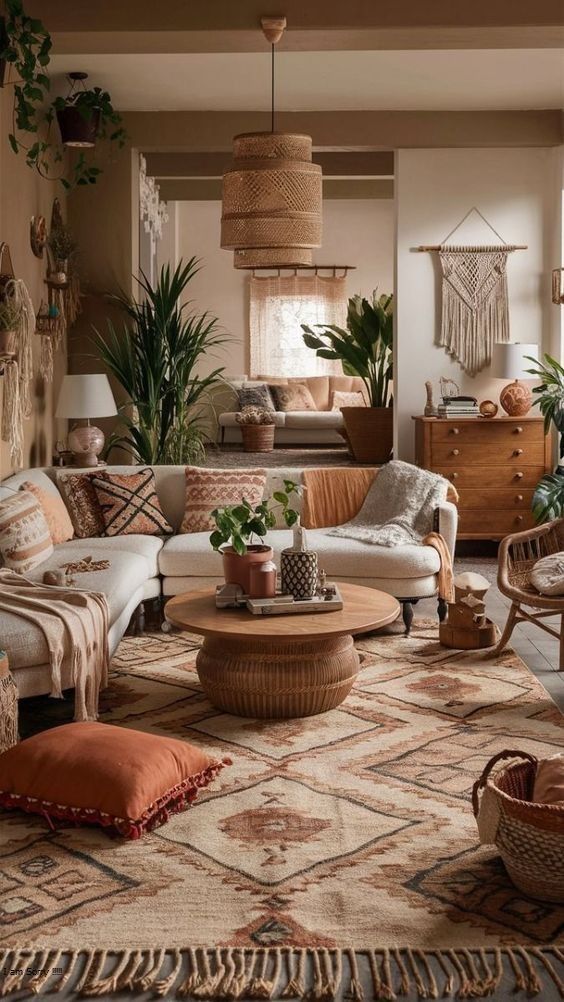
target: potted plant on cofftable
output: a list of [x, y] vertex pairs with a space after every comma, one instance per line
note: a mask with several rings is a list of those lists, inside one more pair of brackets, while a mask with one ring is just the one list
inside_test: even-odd
[[341, 407], [348, 441], [356, 461], [370, 463], [384, 463], [390, 459], [393, 441], [392, 379], [393, 373], [393, 295], [385, 294], [378, 296], [375, 290], [372, 296], [372, 302], [360, 296], [349, 298], [346, 330], [334, 325], [316, 324], [316, 331], [307, 325], [302, 325], [304, 342], [322, 358], [341, 361], [345, 374], [361, 377], [364, 384], [369, 402], [369, 407]]
[[247, 452], [269, 452], [273, 451], [275, 427], [273, 416], [273, 412], [256, 406], [246, 406], [236, 416], [236, 420], [241, 429], [244, 449]]
[[[261, 563], [272, 560], [273, 554], [272, 548], [264, 542], [267, 532], [275, 527], [277, 519], [277, 512], [281, 512], [285, 525], [290, 528], [298, 522], [299, 514], [290, 504], [290, 500], [293, 495], [301, 495], [302, 487], [291, 480], [284, 479], [284, 490], [274, 491], [271, 497], [264, 499], [258, 504], [254, 506], [244, 499], [237, 505], [224, 506], [214, 510], [211, 514], [216, 526], [210, 537], [211, 546], [222, 555], [226, 583], [240, 584], [245, 594], [249, 593], [250, 579], [250, 569], [252, 564]], [[251, 541], [256, 538], [261, 541], [256, 543]]]
[[530, 375], [539, 378], [540, 384], [531, 390], [535, 396], [534, 405], [537, 405], [544, 418], [545, 435], [549, 432], [552, 422], [559, 434], [559, 463], [554, 473], [547, 474], [541, 478], [533, 496], [532, 509], [536, 521], [540, 523], [564, 516], [564, 369], [558, 361], [546, 353], [542, 362], [532, 357], [527, 358], [534, 367], [527, 371]]

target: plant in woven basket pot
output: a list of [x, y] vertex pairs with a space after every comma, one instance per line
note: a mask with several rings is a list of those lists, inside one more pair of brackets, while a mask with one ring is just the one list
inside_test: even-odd
[[375, 289], [371, 301], [358, 295], [348, 300], [347, 330], [334, 325], [317, 324], [315, 331], [307, 325], [302, 325], [304, 343], [316, 351], [318, 357], [341, 361], [345, 374], [361, 377], [370, 406], [364, 408], [354, 407], [341, 408], [348, 440], [355, 459], [359, 462], [374, 463], [387, 462], [391, 457], [393, 438], [392, 378], [393, 374], [392, 348], [393, 344], [393, 295], [383, 294], [378, 296]]
[[244, 451], [249, 452], [268, 452], [273, 451], [275, 426], [272, 412], [266, 409], [250, 405], [243, 408], [241, 412], [236, 415], [236, 420], [241, 429]]
[[264, 498], [258, 505], [251, 505], [244, 497], [239, 504], [220, 507], [211, 512], [216, 528], [210, 535], [210, 543], [215, 551], [222, 553], [225, 583], [239, 584], [245, 594], [249, 593], [251, 568], [253, 564], [271, 561], [273, 557], [273, 549], [264, 542], [267, 532], [275, 527], [277, 520], [277, 514], [281, 513], [286, 526], [290, 528], [298, 522], [299, 516], [298, 511], [291, 507], [290, 501], [293, 496], [301, 496], [302, 487], [290, 479], [284, 479], [284, 490], [276, 490], [270, 497]]
[[22, 309], [9, 297], [5, 297], [0, 303], [0, 359], [6, 361], [16, 357], [16, 352], [17, 330], [21, 317]]
[[535, 520], [540, 523], [564, 516], [564, 368], [558, 361], [546, 353], [542, 361], [527, 357], [534, 367], [526, 371], [532, 376], [537, 377], [541, 383], [533, 388], [534, 405], [538, 406], [544, 420], [545, 434], [549, 433], [551, 424], [554, 424], [559, 436], [559, 463], [554, 473], [547, 474], [541, 478], [533, 495], [532, 508]]

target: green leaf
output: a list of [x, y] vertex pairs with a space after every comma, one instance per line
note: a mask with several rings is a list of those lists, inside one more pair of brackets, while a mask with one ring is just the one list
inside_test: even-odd
[[298, 512], [292, 509], [286, 509], [283, 513], [283, 515], [285, 522], [288, 527], [292, 527], [297, 523], [298, 519]]
[[223, 535], [219, 530], [215, 530], [209, 537], [211, 546], [215, 550], [219, 550], [220, 547], [227, 541]]
[[279, 491], [274, 491], [272, 497], [281, 504], [285, 506], [289, 505], [289, 499], [286, 493]]
[[17, 154], [19, 149], [18, 144], [16, 138], [11, 132], [8, 137], [12, 150]]
[[231, 540], [231, 544], [236, 553], [242, 556], [247, 552], [247, 548], [244, 541], [240, 535], [234, 534]]

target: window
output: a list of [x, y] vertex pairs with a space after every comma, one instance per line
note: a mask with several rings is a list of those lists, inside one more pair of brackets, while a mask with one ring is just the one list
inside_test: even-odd
[[322, 277], [313, 273], [311, 276], [268, 277], [252, 277], [250, 289], [250, 366], [252, 375], [263, 374], [286, 376], [311, 376], [329, 374], [342, 374], [341, 363], [317, 357], [315, 352], [303, 343], [301, 324], [330, 324], [344, 326], [346, 321], [347, 301], [344, 277]]

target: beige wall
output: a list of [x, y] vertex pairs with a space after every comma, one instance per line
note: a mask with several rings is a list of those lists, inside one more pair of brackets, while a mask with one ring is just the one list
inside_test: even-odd
[[[433, 380], [436, 400], [439, 394], [438, 383], [440, 376], [450, 377], [460, 385], [461, 392], [497, 401], [505, 381], [498, 380], [492, 367], [472, 378], [435, 343], [440, 327], [440, 267], [437, 254], [414, 253], [417, 244], [439, 244], [472, 206], [478, 206], [507, 242], [528, 244], [528, 249], [509, 255], [508, 272], [511, 340], [538, 344], [548, 351], [554, 341], [555, 309], [550, 302], [550, 273], [554, 263], [554, 233], [559, 224], [560, 205], [555, 164], [561, 153], [557, 150], [538, 149], [434, 150], [399, 150], [396, 165], [397, 229], [397, 276], [396, 372], [397, 442], [396, 455], [409, 461], [413, 456], [413, 423], [410, 416], [422, 413], [425, 400], [425, 379]], [[472, 218], [456, 233], [460, 242], [496, 243], [496, 239], [479, 219]]]
[[[30, 293], [36, 311], [47, 290], [43, 282], [46, 272], [46, 258], [40, 260], [32, 254], [29, 237], [31, 215], [44, 214], [49, 225], [53, 200], [57, 195], [64, 204], [64, 193], [60, 184], [42, 179], [26, 165], [23, 155], [16, 156], [9, 146], [7, 136], [12, 127], [12, 95], [10, 89], [0, 90], [0, 240], [9, 244], [16, 277], [24, 279]], [[34, 408], [31, 418], [25, 421], [24, 466], [38, 466], [50, 462], [55, 441], [65, 430], [65, 422], [55, 422], [52, 415], [60, 381], [66, 369], [66, 347], [56, 355], [55, 380], [54, 385], [45, 385], [38, 375], [33, 387]], [[2, 442], [0, 453], [0, 475], [4, 477], [11, 472], [9, 448]], [[34, 360], [36, 373], [38, 368], [40, 338], [34, 338]], [[0, 376], [0, 396], [3, 391], [3, 378]]]
[[[222, 325], [235, 339], [219, 357], [228, 374], [241, 374], [249, 370], [248, 293], [249, 281], [248, 272], [235, 270], [231, 254], [219, 247], [221, 204], [215, 200], [171, 203], [169, 221], [162, 244], [158, 248], [159, 263], [173, 259], [175, 253], [187, 260], [193, 254], [202, 259], [203, 267], [192, 283], [190, 293], [198, 310], [209, 310], [218, 316]], [[359, 292], [368, 296], [376, 285], [383, 291], [391, 291], [393, 282], [393, 266], [394, 214], [393, 201], [388, 199], [323, 200], [323, 247], [314, 252], [314, 263], [356, 265], [356, 270], [348, 273], [347, 286], [349, 296]], [[210, 358], [209, 369], [218, 362]]]

